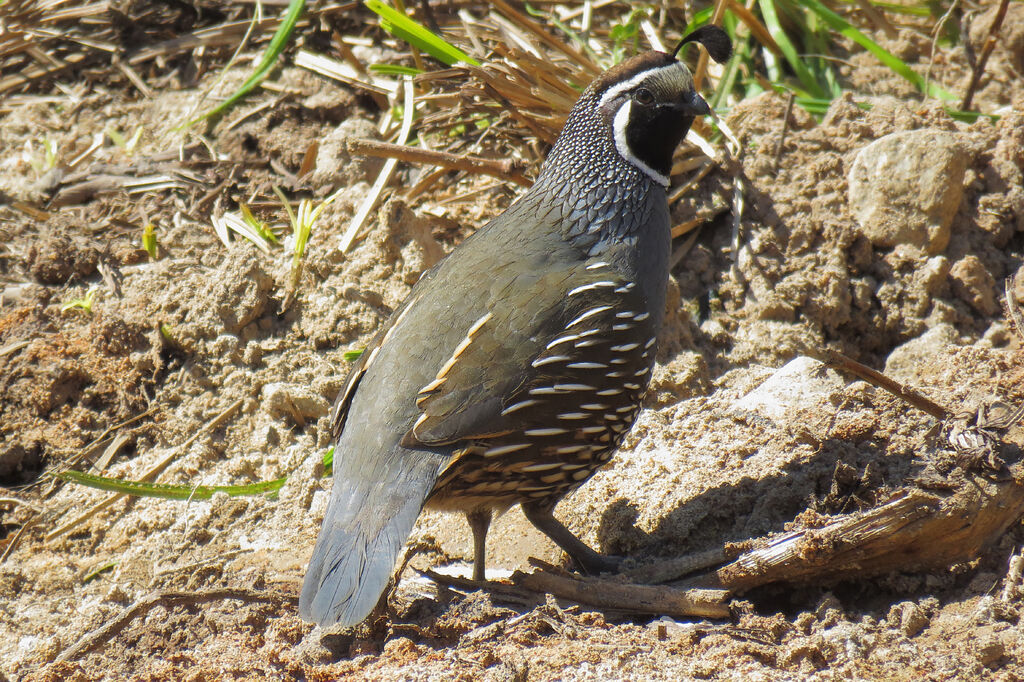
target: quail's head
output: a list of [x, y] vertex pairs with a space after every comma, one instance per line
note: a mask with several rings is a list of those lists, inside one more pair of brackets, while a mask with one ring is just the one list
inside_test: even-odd
[[710, 107], [696, 90], [691, 72], [676, 56], [685, 43], [698, 42], [704, 45], [715, 60], [721, 62], [728, 58], [731, 51], [730, 38], [717, 26], [705, 26], [684, 37], [672, 53], [649, 51], [635, 56], [608, 70], [589, 85], [571, 112], [554, 153], [557, 157], [558, 146], [571, 146], [577, 136], [591, 137], [597, 128], [612, 141], [618, 154], [660, 184], [667, 185], [673, 153], [691, 126], [695, 117], [712, 113]]

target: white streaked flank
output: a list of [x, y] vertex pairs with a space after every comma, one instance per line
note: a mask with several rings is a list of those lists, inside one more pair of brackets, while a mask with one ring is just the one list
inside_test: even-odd
[[566, 365], [567, 368], [576, 369], [604, 369], [608, 366], [604, 364], [596, 362], [577, 362], [575, 363], [571, 363]]
[[547, 471], [553, 469], [557, 469], [563, 466], [561, 462], [546, 462], [544, 463], [536, 464], [525, 466], [519, 469], [519, 471], [529, 473]]
[[550, 356], [536, 359], [531, 364], [533, 368], [538, 368], [548, 364], [563, 362], [572, 359], [571, 356], [561, 355]]
[[486, 457], [494, 457], [514, 452], [528, 448], [533, 447], [533, 444], [527, 443], [522, 444], [514, 444], [490, 448], [484, 451], [483, 456]]
[[564, 343], [578, 340], [580, 338], [578, 334], [572, 334], [559, 337], [547, 344], [545, 349], [548, 350], [552, 349], [553, 347]]
[[592, 308], [582, 313], [566, 325], [567, 329], [572, 327], [589, 318], [612, 308], [609, 304]]
[[540, 428], [538, 429], [530, 429], [523, 432], [526, 435], [531, 437], [560, 435], [570, 432], [566, 429], [560, 428]]
[[528, 399], [514, 404], [507, 407], [500, 412], [501, 416], [505, 416], [519, 410], [541, 403], [542, 401], [538, 400]]
[[595, 387], [585, 384], [571, 383], [569, 384], [555, 384], [554, 387], [556, 390], [569, 391], [592, 391], [596, 390]]
[[586, 291], [593, 290], [603, 287], [615, 287], [616, 283], [609, 281], [601, 281], [579, 286], [569, 291], [567, 296], [572, 296]]
[[551, 387], [538, 387], [529, 390], [528, 393], [531, 395], [559, 395], [565, 393], [566, 391]]

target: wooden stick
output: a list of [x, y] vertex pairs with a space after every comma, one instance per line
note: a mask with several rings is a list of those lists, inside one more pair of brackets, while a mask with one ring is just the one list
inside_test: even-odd
[[689, 586], [725, 589], [734, 594], [774, 582], [785, 582], [823, 584], [849, 578], [865, 578], [895, 571], [921, 571], [947, 567], [976, 558], [982, 549], [998, 541], [1007, 528], [1018, 522], [1024, 513], [1024, 487], [1014, 480], [994, 481], [980, 475], [971, 477], [953, 496], [943, 497], [915, 489], [904, 491], [882, 506], [857, 514], [841, 517], [821, 528], [811, 528], [784, 534], [764, 546], [745, 553], [729, 564], [712, 573], [684, 583]]
[[84, 635], [73, 645], [58, 655], [55, 661], [59, 662], [75, 660], [95, 650], [117, 635], [133, 620], [159, 605], [169, 608], [180, 605], [193, 605], [205, 602], [232, 599], [247, 602], [268, 602], [280, 605], [297, 603], [298, 597], [259, 590], [234, 587], [221, 587], [196, 592], [172, 590], [155, 592], [137, 601], [123, 611], [114, 619], [98, 629]]
[[979, 83], [986, 64], [993, 50], [999, 35], [1000, 29], [1008, 9], [1009, 0], [1001, 0], [999, 7], [991, 25], [979, 59], [973, 71], [970, 83], [959, 108], [965, 111], [970, 109], [975, 91]]
[[830, 350], [804, 349], [806, 354], [837, 370], [846, 372], [885, 390], [902, 399], [914, 407], [925, 412], [939, 420], [944, 421], [952, 417], [952, 413], [915, 390], [907, 386], [901, 384], [879, 372], [840, 353]]
[[630, 584], [597, 578], [585, 578], [559, 575], [546, 571], [537, 571], [532, 573], [515, 572], [512, 578], [514, 584], [532, 590], [550, 594], [582, 604], [634, 613], [657, 614], [681, 617], [729, 618], [731, 611], [726, 601], [729, 595], [725, 590], [700, 588], [678, 589], [672, 587]]
[[633, 582], [645, 584], [655, 584], [669, 582], [684, 576], [725, 562], [739, 553], [735, 551], [730, 551], [730, 547], [724, 546], [693, 554], [662, 560], [636, 568], [625, 573], [626, 577]]
[[412, 163], [441, 166], [447, 168], [488, 175], [503, 180], [509, 180], [525, 187], [531, 186], [532, 182], [521, 173], [524, 163], [512, 159], [500, 160], [464, 155], [458, 155], [446, 152], [359, 138], [348, 138], [343, 141], [343, 149], [351, 155], [361, 155], [395, 159]]

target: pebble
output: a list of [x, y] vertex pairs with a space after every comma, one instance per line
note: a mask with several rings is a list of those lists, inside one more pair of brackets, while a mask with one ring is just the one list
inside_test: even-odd
[[884, 373], [895, 379], [905, 381], [913, 380], [918, 375], [917, 368], [926, 367], [941, 357], [948, 346], [959, 345], [959, 337], [955, 329], [952, 325], [944, 323], [934, 327], [917, 337], [908, 341], [894, 349], [887, 358]]
[[949, 276], [953, 292], [962, 300], [984, 315], [989, 316], [999, 311], [995, 280], [975, 254], [969, 254], [954, 263], [949, 272]]
[[306, 419], [318, 418], [327, 414], [330, 407], [326, 399], [303, 386], [281, 382], [273, 382], [265, 385], [262, 390], [262, 396], [263, 408], [273, 416], [286, 416], [293, 417], [297, 414]]
[[952, 222], [962, 199], [964, 179], [969, 156], [953, 134], [941, 130], [923, 129], [894, 133], [883, 137], [858, 151], [849, 174], [849, 205], [861, 232], [874, 246], [893, 247], [899, 244], [915, 245], [933, 256], [944, 251], [949, 242]]
[[834, 371], [828, 370], [818, 361], [801, 355], [778, 370], [756, 388], [734, 403], [732, 410], [739, 412], [752, 412], [782, 425], [796, 416], [798, 412], [818, 406], [843, 389], [844, 383]]

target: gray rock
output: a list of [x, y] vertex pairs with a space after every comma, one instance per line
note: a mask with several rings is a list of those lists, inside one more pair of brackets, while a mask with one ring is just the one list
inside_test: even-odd
[[949, 271], [953, 292], [962, 300], [984, 315], [992, 316], [999, 311], [997, 288], [995, 280], [982, 263], [974, 254], [968, 254], [956, 262]]
[[916, 338], [910, 340], [892, 350], [886, 361], [885, 374], [897, 380], [908, 381], [918, 377], [918, 368], [927, 367], [936, 362], [936, 358], [941, 357], [947, 347], [959, 345], [959, 337], [953, 326], [948, 324], [941, 324], [930, 329]]
[[332, 187], [349, 186], [362, 181], [371, 182], [379, 172], [384, 160], [370, 157], [350, 156], [344, 148], [344, 139], [349, 138], [370, 139], [375, 140], [379, 138], [377, 127], [369, 120], [352, 117], [346, 120], [322, 140], [317, 152], [316, 166], [311, 178], [311, 184], [316, 187]]
[[962, 199], [964, 178], [969, 159], [968, 154], [953, 133], [931, 129], [924, 129], [890, 134], [861, 149], [857, 154], [849, 174], [849, 205], [862, 234], [876, 246], [891, 247], [904, 243], [916, 246], [933, 255], [943, 252], [949, 241], [951, 224]]
[[834, 371], [826, 369], [819, 361], [800, 355], [777, 371], [759, 386], [734, 403], [732, 410], [739, 412], [753, 412], [774, 422], [781, 426], [798, 417], [800, 412], [823, 405], [834, 395], [843, 390], [844, 382]]
[[328, 402], [321, 396], [313, 392], [304, 386], [282, 382], [268, 383], [262, 388], [262, 406], [271, 415], [277, 417], [289, 416], [293, 418], [314, 419], [326, 415], [330, 408]]

